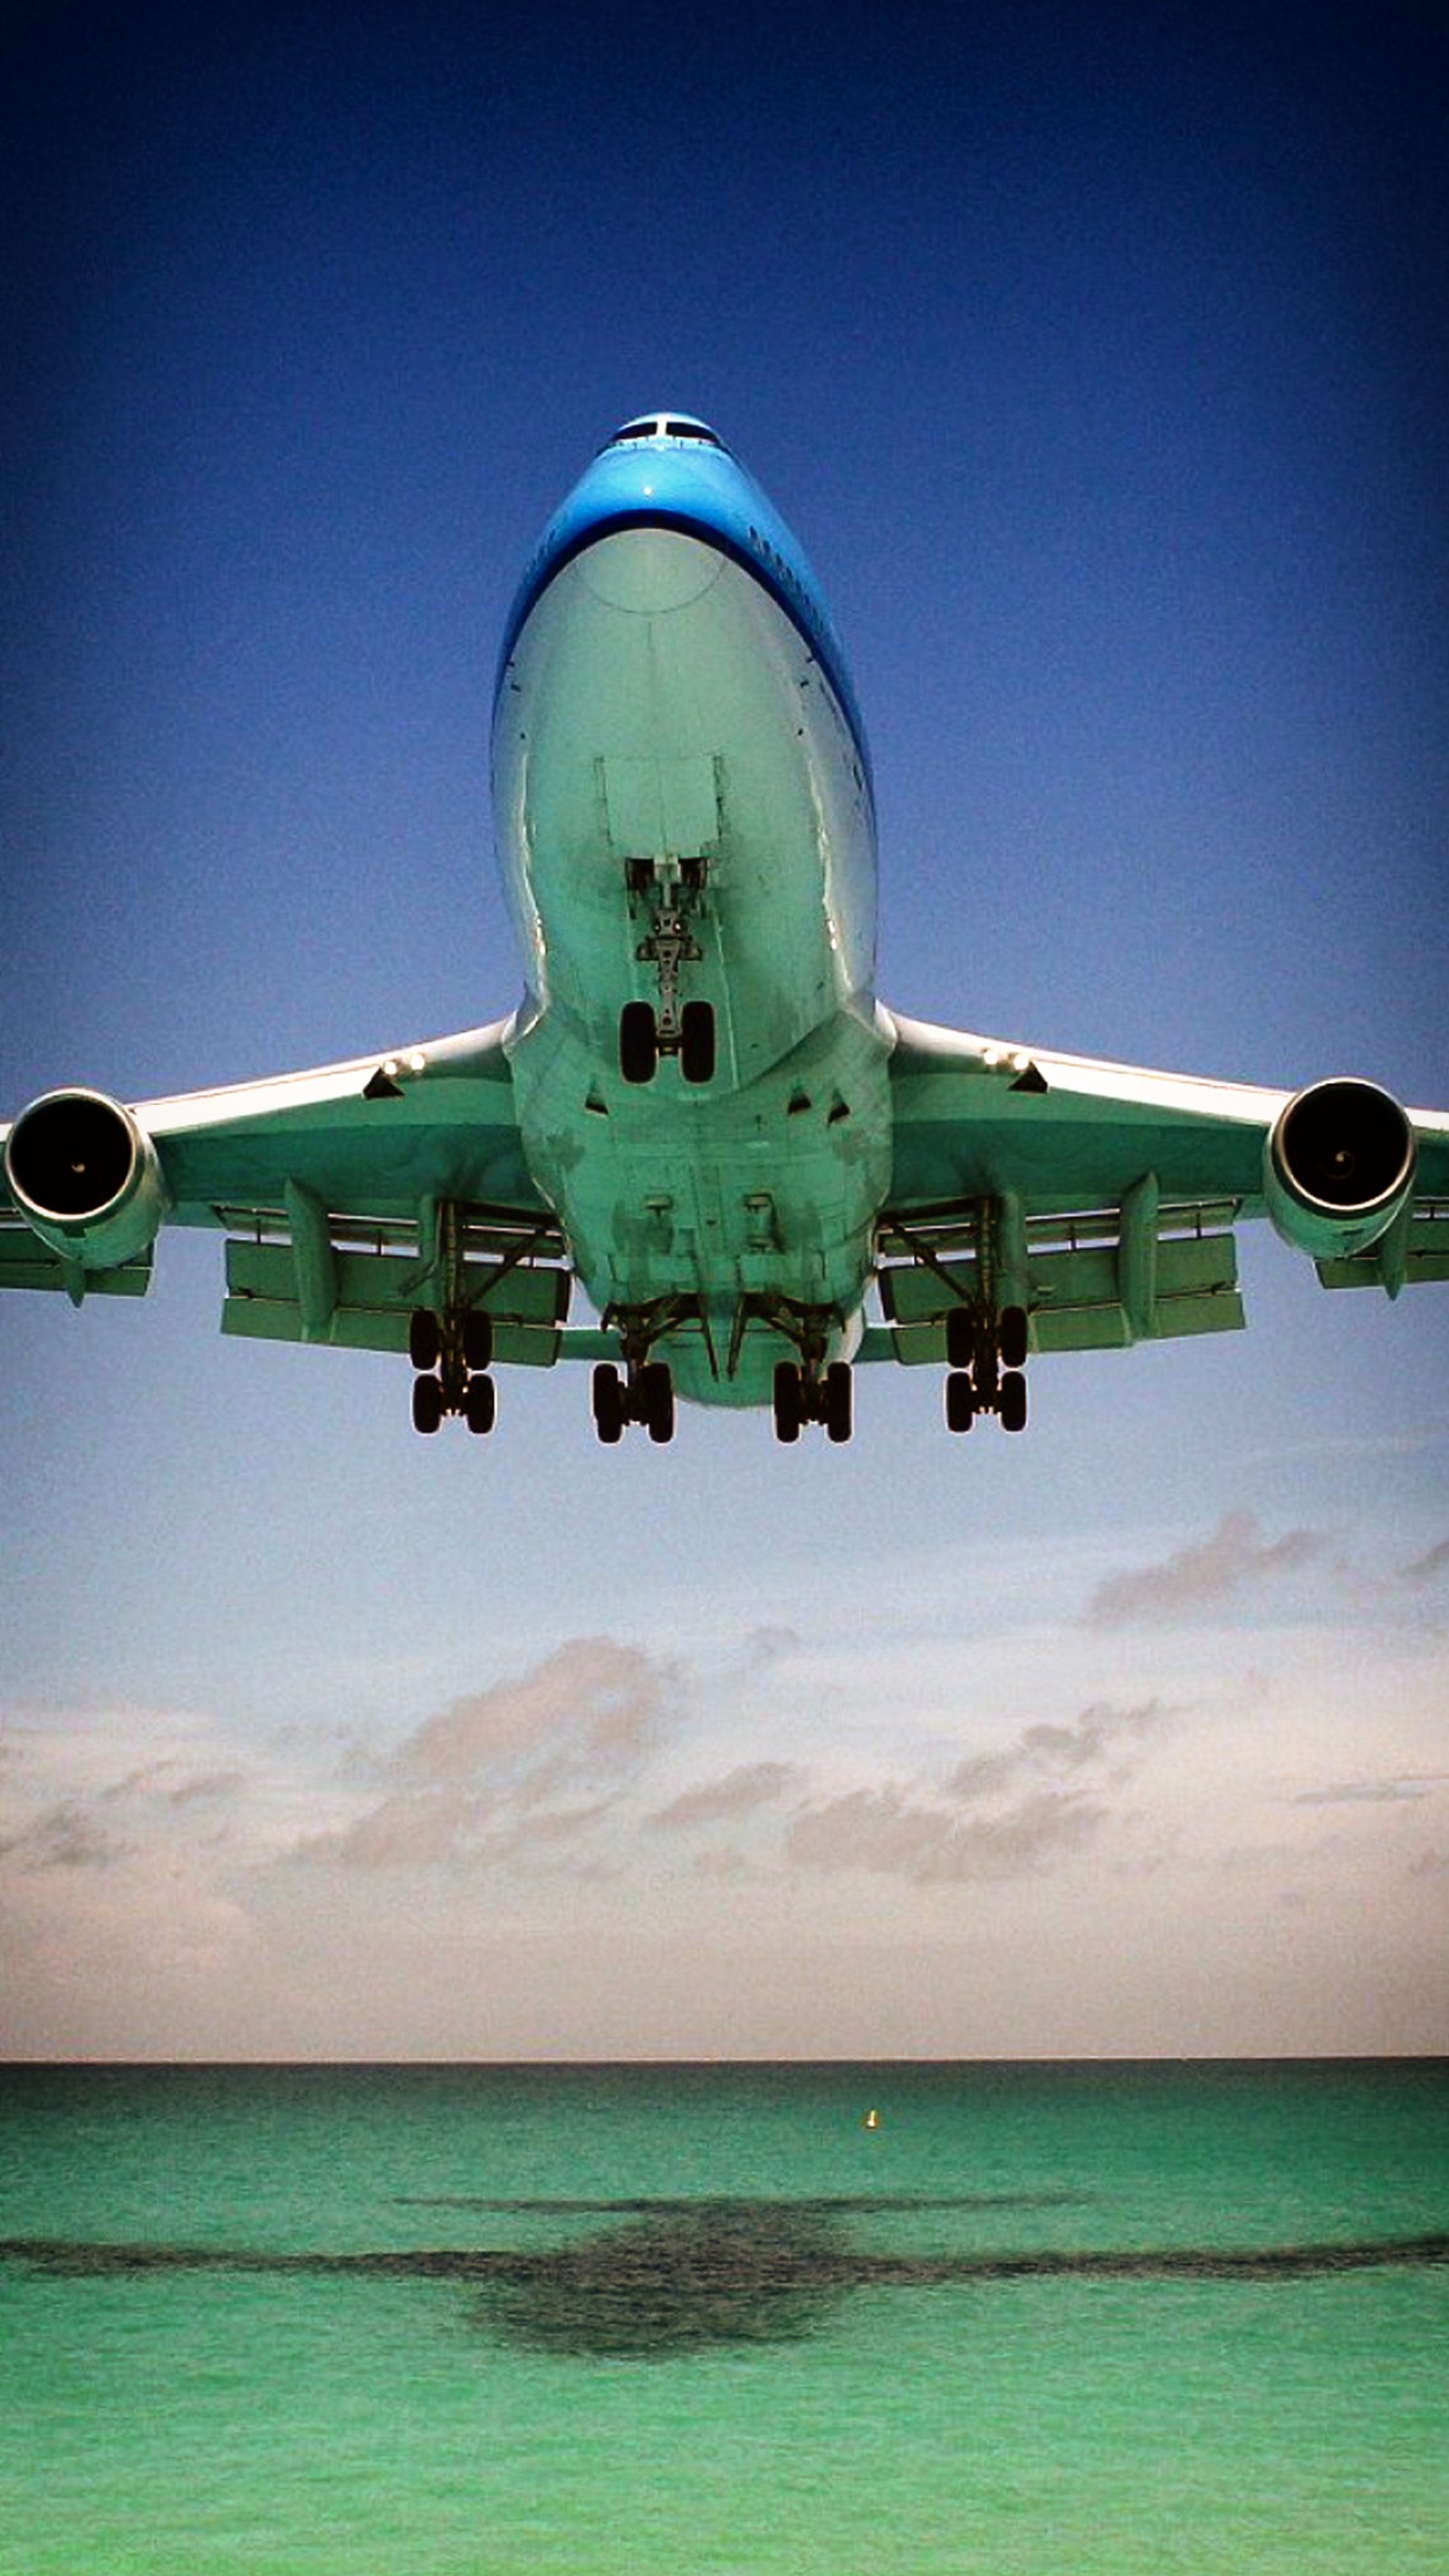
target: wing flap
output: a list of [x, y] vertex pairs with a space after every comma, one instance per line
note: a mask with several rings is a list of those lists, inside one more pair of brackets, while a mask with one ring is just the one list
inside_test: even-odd
[[1378, 1244], [1358, 1256], [1320, 1261], [1315, 1265], [1321, 1284], [1328, 1289], [1375, 1286], [1394, 1296], [1403, 1285], [1449, 1282], [1449, 1200], [1415, 1202], [1401, 1237], [1397, 1226]]
[[101, 1294], [137, 1297], [147, 1294], [153, 1273], [152, 1250], [104, 1272], [88, 1272], [45, 1246], [24, 1221], [10, 1214], [0, 1214], [0, 1290], [61, 1291], [77, 1303], [86, 1295]]
[[358, 1219], [329, 1214], [294, 1190], [285, 1210], [258, 1217], [251, 1236], [228, 1239], [222, 1331], [233, 1336], [397, 1352], [408, 1350], [410, 1317], [418, 1308], [454, 1312], [486, 1311], [494, 1323], [494, 1356], [499, 1365], [550, 1366], [558, 1359], [571, 1293], [571, 1274], [558, 1258], [561, 1237], [551, 1219], [534, 1224], [503, 1212], [428, 1206], [414, 1226], [396, 1220], [374, 1227]]
[[945, 1363], [946, 1318], [952, 1307], [1020, 1303], [1028, 1313], [1031, 1347], [1040, 1352], [1129, 1347], [1135, 1342], [1241, 1329], [1245, 1320], [1238, 1279], [1232, 1201], [1160, 1207], [1150, 1189], [1129, 1197], [1122, 1207], [1066, 1218], [1023, 1218], [987, 1237], [971, 1211], [946, 1212], [933, 1219], [888, 1219], [881, 1233], [882, 1250], [908, 1256], [886, 1261], [877, 1280], [883, 1314], [893, 1330], [894, 1356], [907, 1366]]
[[[223, 1304], [221, 1328], [224, 1336], [291, 1343], [314, 1342], [319, 1338], [304, 1326], [301, 1308], [295, 1301], [267, 1299], [251, 1295], [228, 1295]], [[408, 1348], [408, 1313], [402, 1310], [381, 1307], [338, 1309], [320, 1337], [324, 1346], [405, 1354]], [[493, 1360], [496, 1366], [552, 1367], [558, 1360], [562, 1346], [561, 1332], [538, 1325], [503, 1323], [495, 1328]]]

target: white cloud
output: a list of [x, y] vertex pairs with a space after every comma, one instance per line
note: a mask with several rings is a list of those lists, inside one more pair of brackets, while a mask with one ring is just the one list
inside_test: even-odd
[[1089, 1624], [1107, 1627], [1196, 1613], [1261, 1590], [1321, 1558], [1328, 1543], [1321, 1533], [1298, 1529], [1273, 1542], [1264, 1541], [1256, 1516], [1246, 1510], [1229, 1513], [1209, 1539], [1182, 1547], [1161, 1563], [1106, 1578], [1098, 1587], [1087, 1612]]
[[1019, 1875], [1077, 1849], [1103, 1824], [1107, 1810], [1083, 1793], [1038, 1789], [997, 1814], [963, 1818], [938, 1804], [912, 1798], [902, 1787], [890, 1785], [878, 1790], [860, 1790], [804, 1812], [790, 1825], [785, 1852], [791, 1866], [831, 1870], [853, 1869], [902, 1877], [923, 1886], [939, 1882], [970, 1882]]
[[[812, 2046], [831, 2054], [986, 2048], [1355, 2046], [1379, 2026], [1399, 2045], [1442, 2045], [1446, 1812], [1443, 1713], [1449, 1702], [1449, 1642], [1416, 1609], [1389, 1623], [1334, 1574], [1333, 1601], [1244, 1633], [1213, 1610], [1084, 1626], [1070, 1597], [1051, 1624], [979, 1583], [957, 1626], [820, 1637], [687, 1659], [602, 1637], [579, 1639], [422, 1717], [389, 1746], [295, 1733], [260, 1745], [205, 1713], [122, 1711], [17, 1719], [0, 1745], [0, 1909], [6, 2047], [115, 2053], [694, 2051]], [[1284, 1952], [1288, 1920], [1305, 1925], [1302, 1947]]]
[[776, 1801], [804, 1777], [796, 1765], [777, 1761], [763, 1761], [736, 1766], [722, 1777], [681, 1792], [664, 1807], [654, 1811], [646, 1820], [651, 1826], [667, 1829], [690, 1829], [744, 1816]]

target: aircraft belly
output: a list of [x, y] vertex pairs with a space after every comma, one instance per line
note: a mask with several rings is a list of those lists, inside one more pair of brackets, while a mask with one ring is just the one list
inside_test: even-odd
[[598, 1312], [684, 1300], [690, 1319], [658, 1344], [682, 1396], [722, 1404], [767, 1400], [771, 1367], [791, 1346], [768, 1327], [772, 1300], [834, 1317], [833, 1349], [849, 1349], [872, 1263], [874, 1229], [890, 1173], [890, 1106], [886, 1048], [872, 1021], [840, 1013], [785, 1063], [744, 1088], [690, 1092], [672, 1064], [643, 1092], [605, 1071], [561, 1014], [547, 1012], [521, 1038], [513, 1055], [528, 1156], [536, 1182], [565, 1224], [580, 1280]]
[[[554, 578], [528, 618], [503, 676], [494, 733], [495, 805], [507, 876], [531, 961], [533, 998], [510, 1052], [520, 1132], [534, 1181], [562, 1218], [582, 1285], [600, 1312], [685, 1303], [690, 1319], [657, 1343], [682, 1396], [735, 1404], [767, 1398], [772, 1363], [792, 1346], [767, 1323], [772, 1300], [834, 1319], [834, 1348], [846, 1348], [861, 1306], [892, 1154], [887, 1052], [873, 1015], [874, 842], [870, 792], [851, 730], [799, 632], [765, 590], [724, 554], [678, 531], [634, 530], [598, 541]], [[681, 970], [679, 998], [713, 1005], [717, 1064], [708, 1082], [688, 1085], [672, 1057], [642, 1086], [621, 1077], [618, 1020], [628, 1001], [660, 1002], [658, 963], [641, 957], [659, 890], [683, 868], [691, 879], [690, 960]]]
[[503, 678], [494, 733], [495, 803], [506, 872], [539, 1000], [578, 1022], [602, 1057], [614, 1048], [622, 1004], [655, 996], [651, 968], [637, 956], [647, 926], [626, 893], [630, 862], [704, 861], [707, 880], [688, 992], [715, 1007], [721, 1082], [752, 1080], [843, 1004], [868, 994], [873, 981], [874, 845], [870, 798], [850, 729], [799, 633], [750, 575], [700, 541], [671, 531], [633, 530], [600, 541], [557, 576], [528, 619]]

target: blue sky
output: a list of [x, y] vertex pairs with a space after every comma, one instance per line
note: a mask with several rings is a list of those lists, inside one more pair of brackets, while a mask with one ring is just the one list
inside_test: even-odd
[[[617, 420], [658, 400], [713, 418], [803, 537], [832, 597], [874, 745], [882, 831], [881, 990], [904, 1010], [1071, 1048], [1276, 1083], [1365, 1070], [1420, 1104], [1449, 1101], [1445, 437], [1449, 40], [1434, 9], [703, 9], [133, 8], [54, 0], [7, 13], [5, 44], [0, 1096], [8, 1110], [64, 1079], [141, 1097], [432, 1036], [509, 1008], [520, 973], [491, 865], [486, 712], [500, 621], [543, 518]], [[7, 1603], [0, 1668], [0, 2045], [17, 2055], [935, 2054], [1443, 2048], [1449, 1853], [1449, 1317], [1444, 1296], [1333, 1300], [1275, 1243], [1244, 1245], [1249, 1335], [1038, 1366], [1029, 1436], [948, 1442], [926, 1377], [870, 1373], [851, 1450], [777, 1451], [765, 1423], [686, 1416], [672, 1451], [596, 1449], [577, 1379], [505, 1380], [494, 1442], [411, 1435], [404, 1373], [379, 1360], [222, 1343], [219, 1246], [179, 1241], [144, 1307], [6, 1302], [0, 1498]]]

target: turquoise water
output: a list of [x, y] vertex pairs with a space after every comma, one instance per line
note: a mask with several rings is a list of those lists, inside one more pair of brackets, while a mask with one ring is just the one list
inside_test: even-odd
[[1139, 2570], [1270, 2576], [1449, 2571], [1449, 2067], [1425, 2063], [1267, 2066], [0, 2070], [0, 2576], [523, 2576], [842, 2576], [942, 2569], [1002, 2576], [1133, 2576]]

